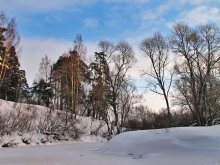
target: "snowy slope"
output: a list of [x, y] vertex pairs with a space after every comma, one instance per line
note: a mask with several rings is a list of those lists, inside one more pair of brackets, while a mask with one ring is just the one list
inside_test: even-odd
[[[16, 103], [8, 101], [2, 100], [0, 98], [0, 123], [2, 119], [3, 120], [8, 124], [11, 126], [13, 122], [13, 119], [15, 119], [19, 116], [23, 116], [18, 114], [27, 114], [30, 116], [34, 116], [31, 119], [30, 130], [32, 130], [28, 132], [24, 132], [14, 131], [9, 133], [11, 134], [4, 134], [4, 136], [0, 135], [0, 149], [3, 144], [8, 143], [13, 143], [17, 146], [24, 146], [23, 139], [29, 140], [30, 145], [43, 144], [50, 142], [48, 143], [54, 143], [55, 141], [52, 136], [48, 136], [44, 134], [41, 134], [39, 130], [39, 123], [45, 120], [46, 116], [48, 115], [53, 116], [51, 115], [56, 115], [56, 113], [64, 113], [66, 112], [55, 110], [53, 110], [51, 114], [49, 109], [43, 106], [27, 104], [20, 103]], [[95, 120], [88, 117], [77, 116], [77, 120], [80, 122], [75, 125], [83, 132], [83, 133], [82, 137], [77, 140], [88, 142], [105, 141], [107, 140], [100, 137], [107, 132], [107, 127], [104, 121]]]

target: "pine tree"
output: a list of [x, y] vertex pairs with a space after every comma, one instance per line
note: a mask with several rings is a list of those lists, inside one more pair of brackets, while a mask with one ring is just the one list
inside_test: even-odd
[[37, 83], [35, 80], [33, 87], [32, 88], [32, 92], [36, 99], [38, 105], [44, 105], [48, 107], [49, 107], [51, 98], [52, 98], [53, 94], [52, 88], [51, 87], [49, 83], [45, 82], [45, 80], [44, 79], [40, 79]]
[[102, 119], [108, 121], [106, 117], [107, 117], [108, 100], [109, 90], [109, 84], [108, 80], [109, 74], [109, 69], [107, 64], [106, 55], [102, 52], [99, 53], [95, 52], [95, 61], [90, 64], [90, 68], [91, 68], [93, 74], [92, 77], [92, 90], [90, 94], [90, 101], [92, 105], [93, 112], [92, 113], [93, 118], [97, 118]]
[[21, 102], [30, 103], [31, 93], [30, 94], [30, 89], [28, 85], [26, 77], [26, 73], [25, 70], [19, 70], [18, 78], [20, 79], [18, 79], [17, 94], [18, 102]]
[[20, 65], [17, 55], [17, 49], [20, 39], [20, 38], [16, 29], [16, 25], [15, 20], [14, 18], [10, 19], [8, 19], [4, 13], [0, 11], [0, 25], [3, 27], [0, 27], [0, 98], [12, 101], [18, 101], [20, 96], [21, 90], [20, 88], [22, 87], [21, 83], [21, 79], [26, 80], [26, 78], [20, 76], [25, 76], [25, 74], [23, 75], [21, 74]]
[[5, 28], [1, 27], [0, 28], [0, 83], [2, 82], [3, 78], [2, 74], [3, 75], [4, 68], [6, 67], [5, 62], [5, 57], [4, 59], [5, 53], [5, 48], [4, 44], [5, 38], [4, 33], [6, 30]]
[[1, 89], [0, 87], [1, 93], [1, 97], [4, 99], [12, 101], [18, 101], [18, 95], [19, 79], [19, 68], [20, 66], [17, 55], [16, 56], [15, 48], [12, 46], [9, 51], [9, 55], [7, 60], [7, 64], [8, 68], [5, 71], [3, 77], [4, 75], [4, 79], [2, 82]]
[[84, 99], [85, 94], [84, 92], [83, 85], [87, 80], [88, 82], [88, 67], [80, 57], [76, 51], [69, 51], [69, 53], [64, 55], [59, 58], [57, 62], [53, 65], [52, 74], [52, 79], [51, 81], [54, 88], [55, 98], [54, 97], [55, 101], [54, 104], [55, 104], [57, 108], [62, 109], [67, 109], [74, 114], [78, 113], [76, 112], [78, 105], [82, 103], [82, 100], [86, 100]]

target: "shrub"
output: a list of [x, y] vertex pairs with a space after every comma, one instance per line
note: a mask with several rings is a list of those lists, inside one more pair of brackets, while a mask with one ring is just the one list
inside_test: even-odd
[[16, 132], [18, 132], [23, 133], [31, 131], [35, 128], [31, 127], [33, 126], [33, 121], [36, 119], [36, 115], [35, 111], [31, 112], [22, 112], [19, 108], [18, 110], [4, 113], [0, 113], [0, 135], [10, 134]]
[[40, 120], [38, 127], [39, 131], [43, 134], [49, 135], [53, 135], [55, 140], [66, 140], [69, 138], [74, 139], [78, 139], [83, 133], [77, 126], [78, 120], [74, 118], [72, 118], [71, 114], [63, 112], [57, 112], [53, 113], [47, 112], [44, 118]]

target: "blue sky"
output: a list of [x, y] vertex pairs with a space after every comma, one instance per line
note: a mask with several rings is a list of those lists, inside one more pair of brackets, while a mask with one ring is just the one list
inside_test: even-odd
[[52, 38], [66, 40], [72, 40], [77, 33], [81, 33], [86, 41], [96, 41], [102, 39], [117, 40], [126, 39], [131, 40], [144, 35], [150, 34], [155, 31], [162, 31], [167, 34], [173, 23], [181, 21], [186, 22], [193, 25], [202, 23], [215, 22], [219, 22], [219, 16], [220, 0], [27, 0], [0, 0], [0, 8], [10, 16], [15, 16], [18, 23], [18, 28], [22, 37], [47, 38]]
[[138, 60], [136, 67], [133, 71], [134, 78], [138, 79], [139, 72], [142, 68], [146, 67], [146, 63], [138, 50], [138, 46], [143, 39], [157, 31], [161, 32], [165, 35], [170, 35], [172, 26], [177, 22], [184, 22], [192, 26], [200, 24], [213, 23], [220, 26], [220, 0], [0, 0], [0, 10], [4, 11], [9, 17], [15, 17], [17, 21], [18, 30], [21, 36], [21, 42], [20, 46], [22, 50], [19, 55], [22, 68], [26, 70], [27, 78], [30, 85], [36, 75], [42, 57], [46, 54], [54, 61], [72, 46], [72, 42], [77, 34], [82, 34], [85, 43], [90, 57], [97, 49], [97, 42], [103, 39], [106, 39], [115, 42], [125, 40], [132, 44], [136, 52], [136, 56]]

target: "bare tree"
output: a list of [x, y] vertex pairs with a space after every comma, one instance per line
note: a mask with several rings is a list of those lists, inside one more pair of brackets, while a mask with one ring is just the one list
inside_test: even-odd
[[51, 60], [46, 54], [42, 59], [40, 64], [39, 73], [41, 75], [39, 75], [41, 79], [42, 79], [47, 83], [48, 83], [51, 72], [52, 63]]
[[166, 103], [167, 113], [169, 118], [171, 118], [170, 108], [169, 97], [169, 92], [171, 87], [172, 81], [172, 74], [167, 74], [169, 73], [167, 69], [169, 62], [168, 51], [169, 51], [167, 42], [166, 41], [159, 32], [155, 33], [153, 37], [146, 38], [141, 44], [140, 48], [144, 53], [145, 56], [149, 58], [151, 67], [151, 71], [144, 71], [144, 75], [148, 75], [148, 83], [151, 91], [164, 97]]
[[180, 62], [176, 64], [175, 69], [176, 72], [179, 77], [176, 82], [175, 86], [177, 90], [176, 100], [178, 104], [189, 109], [193, 115], [197, 122], [197, 125], [205, 125], [209, 123], [211, 119], [215, 116], [218, 108], [219, 92], [219, 85], [217, 76], [216, 71], [217, 64], [220, 60], [219, 55], [220, 48], [219, 31], [217, 27], [213, 25], [203, 25], [196, 28], [192, 28], [184, 24], [176, 24], [173, 29], [173, 35], [170, 44], [173, 52], [180, 56]]
[[115, 117], [115, 124], [114, 124], [117, 129], [117, 133], [119, 133], [120, 132], [118, 124], [119, 124], [119, 113], [118, 115], [119, 110], [118, 101], [120, 89], [123, 87], [124, 83], [126, 83], [127, 79], [127, 74], [128, 72], [132, 67], [136, 61], [134, 57], [134, 53], [132, 47], [126, 42], [119, 42], [116, 46], [116, 53], [112, 56], [113, 64], [114, 65], [112, 70], [110, 73], [110, 78], [109, 78], [111, 89], [111, 93], [110, 91], [111, 97], [111, 101], [110, 105], [112, 106], [114, 115]]
[[99, 42], [98, 45], [101, 50], [101, 52], [103, 52], [107, 57], [106, 56], [106, 61], [109, 61], [110, 58], [115, 51], [115, 47], [114, 44], [109, 41], [105, 40], [103, 40]]
[[85, 60], [86, 56], [86, 51], [87, 53], [86, 46], [84, 44], [82, 36], [83, 35], [77, 34], [74, 41], [73, 47], [73, 51], [76, 51], [83, 60]]
[[119, 106], [120, 124], [120, 128], [121, 130], [124, 126], [125, 128], [125, 123], [129, 120], [130, 116], [132, 116], [133, 111], [137, 105], [137, 104], [141, 102], [142, 96], [143, 95], [138, 95], [137, 92], [136, 86], [131, 82], [127, 81], [129, 82], [124, 83], [123, 87], [120, 90], [120, 92], [118, 100]]

